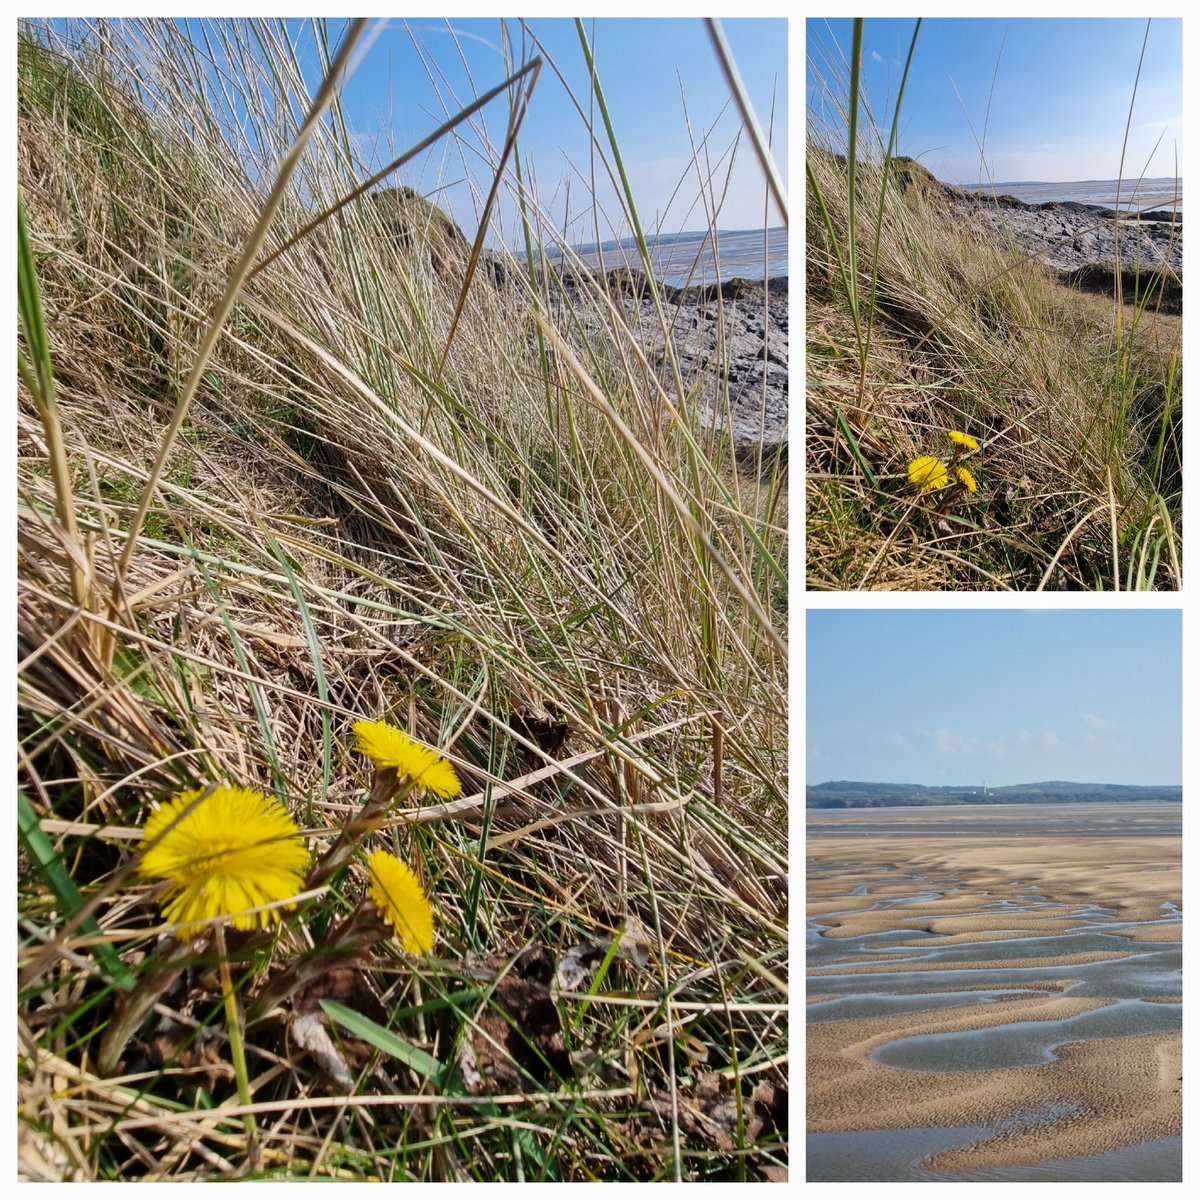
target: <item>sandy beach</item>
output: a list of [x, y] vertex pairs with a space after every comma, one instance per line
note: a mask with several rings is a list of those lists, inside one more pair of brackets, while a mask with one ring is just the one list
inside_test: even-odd
[[[920, 826], [948, 819], [943, 808], [936, 818], [927, 810], [852, 815], [857, 831], [840, 837], [836, 830], [845, 817], [810, 812], [808, 915], [820, 927], [818, 956], [809, 942], [810, 1005], [873, 994], [963, 992], [963, 1003], [936, 996], [941, 1007], [821, 1020], [811, 1009], [807, 1043], [809, 1131], [816, 1132], [988, 1125], [990, 1136], [929, 1156], [925, 1169], [950, 1172], [1094, 1155], [1181, 1132], [1179, 1029], [1074, 1040], [1066, 1033], [1047, 1039], [1049, 1061], [990, 1069], [900, 1069], [875, 1060], [881, 1048], [907, 1038], [995, 1030], [1020, 1021], [1030, 1043], [1062, 1021], [1104, 1019], [1123, 1005], [1138, 1015], [1178, 999], [1178, 983], [1140, 990], [1136, 971], [1178, 942], [1181, 874], [1178, 836], [1119, 834], [1099, 810], [1077, 816], [1090, 825], [1086, 836], [1004, 829], [1019, 814], [974, 810], [961, 813], [962, 836], [922, 836]], [[860, 828], [873, 817], [889, 831], [874, 837]], [[1097, 937], [1114, 949], [1088, 948]], [[981, 1003], [977, 988], [994, 989]]]

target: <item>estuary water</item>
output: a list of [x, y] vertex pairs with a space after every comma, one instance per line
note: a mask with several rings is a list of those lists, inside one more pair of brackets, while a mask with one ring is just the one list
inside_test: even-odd
[[1119, 181], [1115, 179], [1053, 182], [1023, 181], [958, 184], [965, 190], [997, 195], [1010, 195], [1028, 204], [1071, 201], [1105, 207], [1145, 211], [1172, 208], [1176, 203], [1182, 208], [1183, 187], [1182, 178], [1157, 177]]
[[1066, 834], [1075, 837], [1148, 836], [1178, 836], [1181, 830], [1182, 805], [1149, 803], [938, 805], [868, 809], [809, 809], [806, 814], [806, 835], [809, 839], [858, 835], [895, 837], [944, 835], [978, 837], [1003, 836], [1027, 837]]
[[[671, 286], [707, 285], [739, 277], [758, 279], [788, 275], [788, 254], [787, 231], [784, 227], [772, 227], [765, 230], [719, 230], [714, 238], [709, 232], [689, 232], [659, 235], [649, 241], [648, 248], [655, 275], [659, 282]], [[640, 253], [633, 237], [578, 246], [572, 251], [587, 267], [609, 269], [625, 266], [641, 269]], [[546, 257], [555, 262], [562, 257], [557, 251], [549, 251]]]
[[991, 1125], [901, 1129], [877, 1129], [838, 1133], [809, 1134], [806, 1146], [806, 1172], [809, 1182], [895, 1181], [1016, 1182], [1178, 1182], [1182, 1176], [1182, 1139], [1178, 1137], [1158, 1139], [1087, 1157], [1053, 1159], [1034, 1164], [956, 1171], [951, 1175], [926, 1168], [923, 1162], [935, 1153], [972, 1144], [996, 1132]]
[[1120, 1037], [1181, 1028], [1181, 1004], [1152, 1003], [1139, 999], [1125, 999], [1061, 1020], [1020, 1021], [997, 1027], [913, 1036], [887, 1043], [876, 1050], [871, 1057], [885, 1066], [928, 1072], [959, 1072], [1035, 1065], [1054, 1061], [1056, 1049], [1068, 1043], [1105, 1037]]

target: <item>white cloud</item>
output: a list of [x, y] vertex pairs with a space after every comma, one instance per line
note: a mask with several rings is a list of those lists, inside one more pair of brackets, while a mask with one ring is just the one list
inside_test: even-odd
[[1088, 712], [1084, 717], [1085, 721], [1092, 729], [1105, 732], [1114, 732], [1120, 729], [1119, 724], [1097, 715]]
[[1034, 735], [1028, 730], [1022, 727], [1015, 736], [1015, 740], [1018, 745], [1024, 745], [1034, 740]]
[[911, 744], [907, 738], [902, 734], [894, 732], [890, 732], [885, 735], [885, 741], [891, 746], [902, 749], [911, 749]]
[[943, 727], [928, 731], [922, 731], [922, 736], [929, 739], [938, 754], [948, 757], [977, 756], [987, 754], [997, 757], [1002, 757], [1008, 754], [1008, 748], [1003, 740], [986, 741], [972, 736], [967, 736]]
[[884, 61], [882, 56], [875, 50], [871, 50], [871, 56], [872, 60], [877, 63], [881, 63]]
[[1172, 115], [1163, 118], [1144, 121], [1135, 123], [1132, 128], [1139, 131], [1148, 131], [1156, 133], [1169, 128], [1182, 128], [1182, 115]]
[[935, 730], [930, 733], [937, 751], [944, 756], [956, 756], [969, 753], [971, 748], [966, 738], [943, 727]]
[[1046, 731], [1041, 736], [1042, 743], [1046, 748], [1054, 749], [1060, 747], [1060, 741], [1059, 736], [1056, 731]]

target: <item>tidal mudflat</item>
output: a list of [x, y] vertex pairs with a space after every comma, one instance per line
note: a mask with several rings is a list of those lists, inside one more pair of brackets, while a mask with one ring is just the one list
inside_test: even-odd
[[808, 1180], [1178, 1179], [1181, 1129], [1180, 1068], [1181, 809], [1176, 805], [1087, 804], [813, 811], [808, 814]]

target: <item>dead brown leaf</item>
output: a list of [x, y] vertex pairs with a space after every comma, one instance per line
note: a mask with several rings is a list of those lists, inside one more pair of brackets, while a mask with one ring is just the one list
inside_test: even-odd
[[[467, 1088], [475, 1094], [539, 1090], [539, 1086], [554, 1086], [558, 1079], [571, 1073], [560, 1017], [550, 987], [551, 966], [544, 949], [531, 947], [499, 978], [485, 1006], [480, 1011], [459, 1055]], [[493, 959], [496, 969], [502, 969], [502, 960]]]

